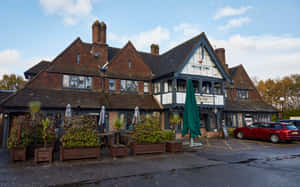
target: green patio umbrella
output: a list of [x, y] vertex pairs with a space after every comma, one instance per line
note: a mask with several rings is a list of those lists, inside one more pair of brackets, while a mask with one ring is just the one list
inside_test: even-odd
[[200, 128], [200, 121], [198, 107], [196, 102], [192, 80], [189, 79], [187, 82], [186, 96], [185, 103], [184, 112], [183, 125], [182, 136], [184, 136], [189, 132], [190, 132], [191, 144], [193, 143], [193, 138], [199, 136], [197, 135], [201, 135]]

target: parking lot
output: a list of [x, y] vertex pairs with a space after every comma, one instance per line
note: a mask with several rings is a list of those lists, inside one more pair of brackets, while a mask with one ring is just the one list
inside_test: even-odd
[[300, 146], [300, 141], [295, 141], [291, 143], [281, 142], [277, 144], [274, 144], [268, 141], [258, 140], [242, 139], [242, 140], [234, 138], [225, 139], [213, 138], [209, 139], [205, 138], [207, 139], [201, 139], [200, 141], [203, 145], [203, 146], [196, 149], [213, 150], [234, 151], [254, 150], [262, 148], [270, 148], [272, 149], [278, 147], [291, 147]]

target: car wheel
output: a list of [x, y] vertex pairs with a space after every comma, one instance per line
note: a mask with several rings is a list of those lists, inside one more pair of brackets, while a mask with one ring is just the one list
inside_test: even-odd
[[239, 139], [243, 139], [244, 135], [243, 136], [243, 132], [240, 131], [238, 132], [236, 137]]
[[270, 141], [273, 143], [278, 143], [280, 140], [279, 136], [275, 134], [272, 134], [270, 137]]

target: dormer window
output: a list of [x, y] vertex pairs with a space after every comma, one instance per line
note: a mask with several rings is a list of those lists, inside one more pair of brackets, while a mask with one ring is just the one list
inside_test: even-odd
[[98, 52], [94, 52], [94, 56], [97, 57], [99, 56]]
[[131, 62], [128, 62], [128, 68], [130, 72], [131, 69]]
[[240, 99], [248, 99], [248, 90], [242, 89], [237, 89], [237, 97]]
[[80, 60], [80, 54], [77, 54], [77, 64], [79, 64]]

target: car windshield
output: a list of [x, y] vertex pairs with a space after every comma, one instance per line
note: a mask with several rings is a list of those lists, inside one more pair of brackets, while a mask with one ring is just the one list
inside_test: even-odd
[[296, 126], [291, 124], [287, 125], [285, 125], [286, 128], [290, 130], [297, 130]]

